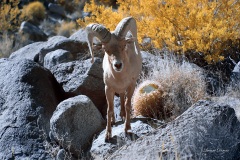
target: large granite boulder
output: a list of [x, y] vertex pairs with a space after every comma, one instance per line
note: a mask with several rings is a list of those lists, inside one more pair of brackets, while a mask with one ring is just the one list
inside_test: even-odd
[[230, 85], [231, 83], [231, 89], [235, 90], [236, 92], [236, 90], [240, 91], [240, 62], [238, 62], [235, 66], [232, 72], [231, 76], [231, 80]]
[[38, 42], [30, 44], [12, 53], [10, 56], [11, 59], [29, 59], [39, 63], [39, 64], [43, 65], [44, 61], [44, 58], [47, 53], [60, 49], [62, 49], [68, 51], [72, 54], [74, 59], [78, 59], [78, 56], [82, 54], [85, 54], [86, 50], [88, 50], [87, 43], [80, 42], [80, 41], [69, 39], [65, 37], [61, 36], [53, 36], [55, 37], [51, 37], [48, 41], [44, 42]]
[[82, 94], [88, 96], [99, 110], [102, 114], [104, 117], [106, 114], [106, 110], [107, 110], [106, 106], [105, 87], [103, 80], [103, 78], [102, 59], [98, 58], [95, 58], [95, 60], [93, 64], [91, 63], [91, 59], [89, 59], [82, 61], [77, 61], [59, 64], [51, 68], [51, 71], [66, 92], [70, 92], [74, 93], [78, 95]]
[[70, 39], [79, 41], [84, 42], [88, 43], [87, 42], [87, 35], [85, 29], [79, 29], [78, 31], [72, 34], [69, 38]]
[[63, 17], [66, 17], [66, 14], [64, 8], [57, 4], [51, 3], [50, 4], [49, 2], [48, 7], [49, 12], [51, 12], [55, 14], [59, 15]]
[[[94, 56], [96, 57], [103, 58], [105, 53], [104, 54], [104, 50], [102, 48], [102, 44], [99, 39], [98, 39], [95, 37], [94, 36], [93, 43], [93, 48]], [[69, 38], [70, 39], [83, 42], [83, 43], [87, 43], [87, 37], [85, 29], [79, 29], [79, 30], [72, 34]], [[88, 58], [91, 58], [90, 54], [88, 54]], [[87, 52], [89, 51], [88, 49]]]
[[45, 151], [44, 144], [44, 135], [48, 135], [50, 128], [50, 119], [59, 102], [64, 99], [65, 93], [54, 77], [50, 72], [31, 60], [22, 60], [0, 59], [0, 131], [0, 159], [51, 159], [51, 156]]
[[28, 36], [29, 40], [36, 41], [34, 42], [39, 41], [47, 41], [47, 37], [48, 38], [46, 34], [37, 26], [29, 22], [25, 21], [23, 23], [22, 21], [20, 28], [20, 32], [23, 33], [23, 34]]
[[69, 62], [73, 60], [73, 55], [68, 51], [60, 49], [53, 51], [48, 53], [44, 58], [44, 67], [49, 69], [58, 64], [63, 63]]
[[199, 101], [175, 120], [171, 122], [167, 125], [160, 128], [151, 134], [143, 138], [139, 139], [135, 142], [122, 147], [107, 159], [112, 159], [116, 160], [121, 159], [192, 159], [236, 159], [240, 159], [240, 141], [239, 137], [240, 133], [240, 123], [236, 116], [234, 109], [227, 104], [222, 103], [222, 104], [210, 101]]
[[80, 95], [75, 97], [67, 99], [59, 104], [52, 117], [50, 121], [51, 127], [51, 133], [55, 140], [66, 149], [69, 149], [77, 157], [81, 155], [82, 151], [87, 149], [90, 145], [94, 135], [101, 131], [105, 125], [105, 122], [102, 117], [98, 110], [89, 98], [83, 95]]
[[90, 150], [91, 155], [93, 159], [105, 159], [110, 155], [123, 146], [127, 144], [130, 144], [137, 140], [138, 138], [142, 138], [146, 135], [155, 131], [157, 126], [164, 124], [159, 121], [150, 118], [138, 117], [139, 118], [135, 118], [131, 119], [132, 134], [125, 134], [124, 129], [124, 122], [122, 121], [118, 121], [112, 128], [112, 136], [113, 136], [107, 143], [105, 140], [105, 136], [106, 130], [103, 130], [95, 140], [93, 141], [92, 146]]

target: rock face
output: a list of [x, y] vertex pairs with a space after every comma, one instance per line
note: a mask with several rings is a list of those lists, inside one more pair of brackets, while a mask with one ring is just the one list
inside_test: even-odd
[[70, 39], [77, 40], [82, 42], [86, 42], [87, 44], [87, 35], [85, 30], [83, 29], [79, 29], [78, 31], [73, 34], [69, 37]]
[[[70, 39], [79, 41], [87, 43], [87, 34], [85, 30], [86, 29], [79, 29], [78, 31], [72, 34], [69, 38]], [[94, 38], [93, 40], [93, 44], [97, 44], [101, 43], [98, 39]]]
[[[105, 117], [107, 108], [103, 80], [102, 58], [95, 58], [95, 62], [91, 65], [91, 59], [86, 58], [85, 54], [88, 50], [84, 30], [81, 30], [69, 38], [58, 36], [52, 37], [46, 42], [37, 42], [24, 47], [12, 54], [9, 59], [0, 59], [0, 159], [62, 159], [66, 158], [66, 154], [72, 156], [70, 152], [74, 153], [74, 157], [78, 157], [81, 153], [88, 154], [89, 148], [93, 159], [214, 159], [240, 159], [240, 141], [239, 137], [240, 133], [240, 100], [227, 97], [226, 99], [211, 101], [200, 101], [190, 108], [175, 120], [166, 124], [147, 118], [134, 118], [131, 120], [132, 134], [125, 136], [123, 123], [119, 117], [120, 103], [119, 97], [115, 97], [114, 101], [115, 105], [114, 111], [117, 122], [112, 128], [113, 132], [113, 137], [109, 142], [105, 142], [104, 130], [105, 124], [103, 117]], [[160, 57], [152, 55], [146, 52], [142, 52], [143, 62], [143, 74], [147, 75], [151, 69], [165, 60]], [[45, 147], [46, 137], [56, 141], [63, 148], [57, 147], [59, 151], [53, 158]], [[235, 86], [233, 90], [239, 86], [239, 79], [233, 79]], [[233, 75], [239, 76], [239, 69], [233, 69]], [[219, 86], [217, 81], [210, 80], [212, 86]], [[49, 142], [50, 148], [53, 149], [57, 144]], [[71, 96], [80, 95], [72, 98], [66, 92], [71, 92]], [[99, 134], [91, 144], [93, 138], [98, 132]]]
[[56, 4], [50, 3], [49, 2], [48, 7], [49, 11], [55, 14], [59, 15], [63, 17], [66, 17], [66, 14], [64, 8]]
[[145, 135], [154, 131], [155, 131], [155, 126], [157, 126], [161, 124], [160, 122], [149, 118], [145, 118], [143, 117], [141, 118], [137, 118], [131, 119], [132, 134], [128, 135], [125, 134], [124, 130], [124, 126], [123, 122], [120, 121], [116, 123], [117, 124], [112, 127], [112, 136], [113, 136], [110, 142], [105, 142], [105, 134], [106, 130], [102, 131], [100, 134], [93, 142], [90, 152], [94, 160], [95, 159], [104, 159], [106, 158], [118, 149], [122, 147], [122, 146], [126, 144], [130, 144], [135, 141], [139, 138], [144, 136]]
[[51, 133], [56, 141], [65, 148], [68, 149], [70, 146], [70, 151], [77, 156], [81, 155], [82, 150], [86, 150], [89, 146], [90, 142], [91, 142], [94, 135], [102, 129], [105, 123], [100, 113], [94, 105], [89, 98], [83, 95], [80, 95], [66, 100], [60, 103], [54, 113], [50, 121], [51, 127]]
[[23, 32], [23, 33], [28, 35], [30, 40], [35, 41], [46, 41], [48, 37], [47, 36], [40, 28], [30, 23], [30, 22], [25, 21], [23, 22], [22, 22], [20, 27], [20, 31]]
[[29, 59], [39, 63], [40, 63], [42, 66], [44, 62], [44, 58], [47, 53], [60, 49], [62, 49], [68, 51], [72, 54], [74, 59], [77, 59], [78, 55], [79, 54], [83, 54], [88, 48], [86, 43], [83, 43], [79, 41], [66, 38], [67, 37], [59, 36], [55, 36], [51, 38], [46, 42], [38, 42], [31, 44], [28, 45], [16, 51], [10, 55], [10, 58], [13, 59]]
[[103, 82], [103, 78], [102, 59], [98, 58], [95, 58], [95, 62], [91, 65], [91, 59], [90, 59], [83, 61], [76, 61], [57, 65], [52, 68], [51, 69], [52, 74], [53, 73], [57, 80], [63, 87], [63, 89], [67, 92], [72, 92], [78, 95], [82, 94], [88, 96], [93, 102], [102, 114], [104, 117], [106, 114], [106, 109], [107, 111], [106, 105], [105, 90], [105, 86]]
[[231, 85], [233, 90], [240, 90], [240, 85], [239, 87], [240, 81], [240, 62], [238, 62], [235, 66], [232, 72], [231, 79]]
[[180, 116], [174, 121], [170, 123], [164, 128], [160, 128], [152, 134], [140, 139], [133, 143], [122, 147], [107, 159], [160, 159], [229, 159], [240, 159], [240, 141], [239, 137], [240, 133], [240, 123], [237, 119], [233, 108], [231, 108], [227, 105], [222, 105], [209, 101], [199, 101]]
[[48, 53], [44, 58], [44, 67], [49, 69], [58, 64], [66, 62], [69, 62], [73, 60], [73, 55], [68, 51], [60, 49], [53, 51]]
[[48, 159], [51, 157], [44, 151], [43, 138], [44, 134], [47, 135], [50, 130], [50, 119], [58, 103], [63, 100], [64, 92], [51, 73], [37, 64], [29, 60], [20, 60], [20, 61], [8, 59], [0, 59], [0, 131], [0, 159]]
[[[104, 54], [104, 50], [102, 48], [102, 43], [96, 38], [94, 38], [93, 41], [93, 48], [94, 56], [96, 57], [103, 58], [105, 53]], [[69, 39], [75, 40], [78, 41], [85, 43], [87, 43], [87, 38], [85, 29], [79, 29], [79, 30], [70, 36]], [[89, 58], [91, 58], [90, 54], [86, 56]], [[87, 52], [89, 51], [87, 48]]]

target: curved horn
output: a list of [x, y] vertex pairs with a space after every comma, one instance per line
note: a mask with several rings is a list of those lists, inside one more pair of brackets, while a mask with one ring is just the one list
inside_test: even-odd
[[103, 25], [97, 24], [93, 23], [95, 24], [90, 24], [86, 27], [85, 31], [86, 29], [87, 36], [86, 34], [87, 38], [87, 41], [90, 52], [92, 57], [92, 61], [91, 61], [93, 64], [94, 60], [94, 55], [92, 49], [93, 42], [93, 38], [96, 37], [103, 43], [107, 43], [109, 42], [111, 38], [111, 34]]
[[114, 32], [116, 36], [117, 36], [122, 39], [126, 37], [128, 31], [132, 31], [131, 32], [133, 36], [133, 37], [137, 38], [137, 31], [136, 20], [132, 17], [128, 17], [123, 19], [122, 19], [117, 26]]

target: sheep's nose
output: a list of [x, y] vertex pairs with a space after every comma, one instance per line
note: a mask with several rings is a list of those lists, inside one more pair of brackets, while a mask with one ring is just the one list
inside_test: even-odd
[[118, 69], [120, 70], [122, 67], [122, 63], [115, 63], [114, 66]]

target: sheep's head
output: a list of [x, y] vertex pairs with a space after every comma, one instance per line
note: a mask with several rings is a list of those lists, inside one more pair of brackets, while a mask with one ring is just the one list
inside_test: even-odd
[[103, 44], [102, 46], [105, 51], [105, 53], [107, 53], [109, 58], [108, 58], [111, 64], [112, 64], [112, 68], [117, 72], [121, 72], [124, 67], [124, 64], [128, 57], [127, 55], [128, 53], [128, 48], [133, 39], [134, 38], [122, 39], [117, 39], [117, 37], [113, 35], [112, 34], [111, 42], [109, 43]]
[[106, 53], [108, 54], [110, 63], [112, 64], [112, 68], [117, 72], [121, 72], [124, 67], [124, 62], [127, 58], [127, 55], [129, 43], [131, 43], [135, 41], [137, 36], [137, 31], [136, 24], [135, 20], [131, 17], [127, 17], [122, 20], [117, 26], [115, 30], [116, 31], [111, 32], [106, 29], [107, 28], [102, 25], [98, 24], [91, 24], [86, 27], [88, 43], [89, 49], [92, 56], [92, 63], [94, 60], [94, 55], [92, 49], [93, 38], [96, 37], [102, 42], [102, 46]]

